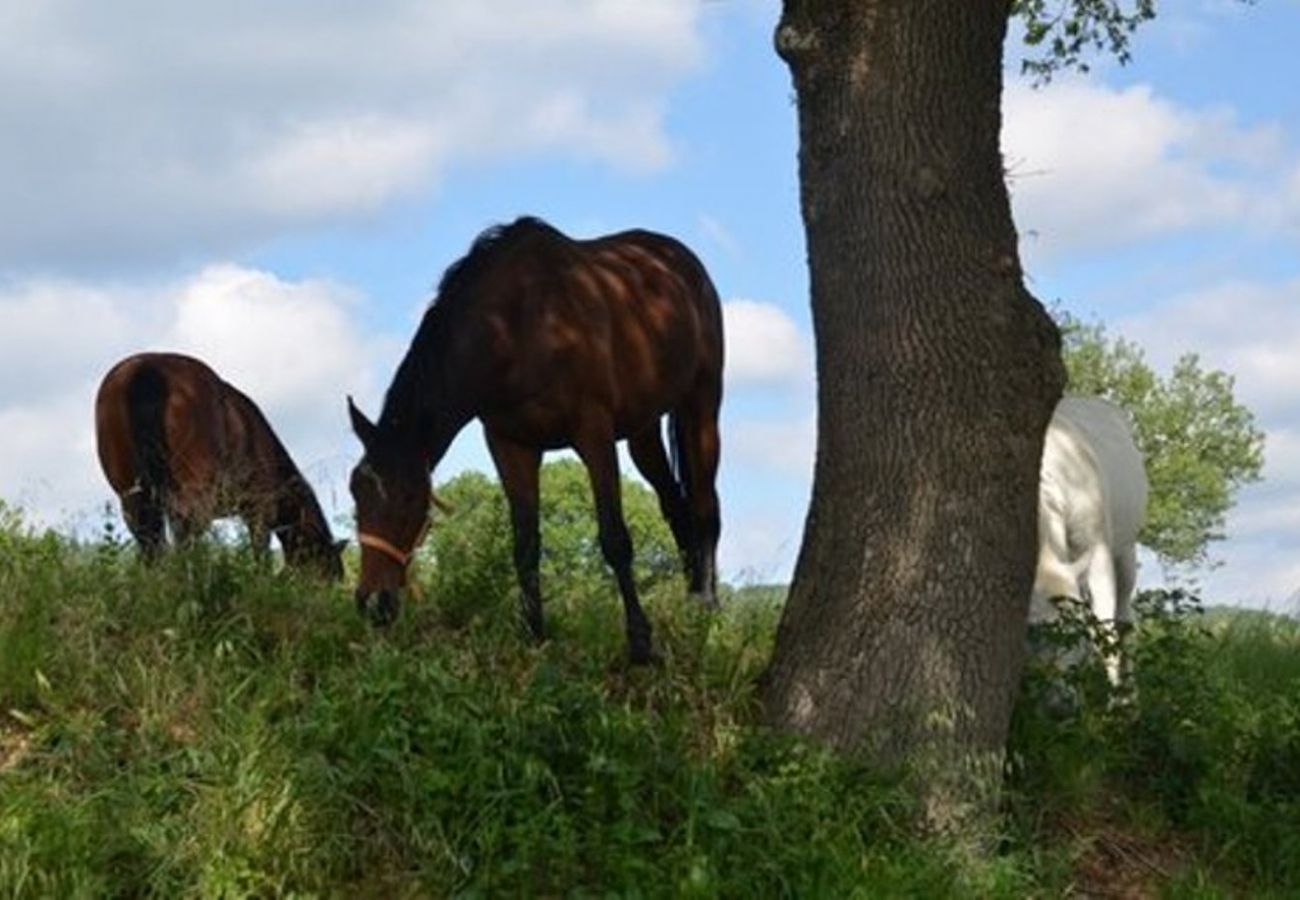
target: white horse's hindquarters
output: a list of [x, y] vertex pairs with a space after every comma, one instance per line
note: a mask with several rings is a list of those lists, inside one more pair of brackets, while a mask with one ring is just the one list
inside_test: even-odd
[[1145, 514], [1147, 486], [1143, 462], [1134, 442], [1128, 418], [1121, 409], [1101, 399], [1068, 397], [1060, 401], [1046, 434], [1040, 476], [1039, 520], [1040, 550], [1030, 619], [1037, 622], [1053, 615], [1047, 600], [1058, 595], [1082, 599], [1086, 582], [1095, 613], [1102, 619], [1129, 619], [1129, 599], [1135, 579], [1134, 545]]

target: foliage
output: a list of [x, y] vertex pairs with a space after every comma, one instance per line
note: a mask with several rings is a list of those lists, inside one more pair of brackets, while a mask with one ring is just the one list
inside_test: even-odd
[[557, 589], [549, 608], [554, 637], [540, 648], [521, 640], [510, 614], [450, 615], [443, 603], [464, 601], [435, 591], [388, 632], [375, 632], [356, 615], [345, 587], [324, 587], [261, 571], [242, 549], [204, 544], [149, 571], [113, 534], [88, 545], [30, 531], [11, 518], [0, 539], [0, 896], [132, 895], [637, 896], [1061, 896], [1078, 883], [1073, 863], [1084, 840], [1055, 829], [1046, 815], [1082, 814], [1102, 796], [1131, 797], [1130, 820], [1195, 847], [1187, 879], [1229, 874], [1238, 886], [1285, 893], [1300, 888], [1296, 772], [1300, 772], [1300, 626], [1288, 620], [1219, 621], [1202, 627], [1189, 607], [1155, 597], [1132, 645], [1136, 691], [1119, 704], [1104, 702], [1095, 678], [1081, 703], [1044, 712], [1029, 704], [1018, 714], [1007, 844], [993, 859], [972, 859], [915, 830], [912, 802], [898, 786], [855, 762], [758, 726], [754, 682], [770, 654], [780, 590], [737, 591], [718, 616], [688, 604], [676, 579], [650, 585], [645, 599], [665, 658], [656, 669], [627, 668], [618, 604]]
[[[496, 615], [513, 607], [517, 584], [512, 558], [513, 539], [508, 506], [498, 483], [473, 470], [459, 475], [437, 488], [453, 512], [436, 520], [421, 558], [432, 564], [430, 587], [452, 620], [460, 622], [478, 613]], [[540, 510], [542, 550], [541, 572], [543, 596], [549, 599], [560, 591], [586, 597], [617, 597], [616, 585], [599, 549], [594, 508], [586, 469], [575, 459], [549, 462], [542, 467]], [[653, 492], [641, 483], [625, 478], [622, 483], [622, 509], [635, 547], [634, 574], [640, 591], [652, 590], [682, 577], [676, 546]]]
[[1037, 82], [1047, 82], [1058, 70], [1074, 68], [1087, 72], [1089, 67], [1085, 54], [1090, 51], [1110, 52], [1123, 64], [1130, 60], [1130, 37], [1139, 25], [1155, 17], [1156, 9], [1155, 0], [1067, 0], [1014, 0], [1012, 15], [1022, 19], [1025, 27], [1024, 41], [1029, 47], [1041, 50], [1041, 55], [1025, 59], [1022, 64], [1023, 71], [1034, 76]]
[[[1110, 686], [1098, 656], [1063, 671], [1045, 654], [1031, 658], [1010, 741], [1012, 808], [1021, 826], [1038, 832], [1073, 821], [1094, 821], [1126, 815], [1152, 828], [1183, 835], [1203, 865], [1233, 868], [1257, 888], [1289, 893], [1300, 888], [1300, 622], [1278, 615], [1223, 613], [1208, 621], [1195, 598], [1178, 591], [1151, 591], [1138, 597], [1139, 627], [1121, 638], [1131, 676], [1118, 690]], [[1036, 628], [1039, 643], [1107, 642], [1106, 629], [1081, 605], [1064, 609], [1060, 622]]]
[[1169, 564], [1205, 564], [1210, 542], [1221, 539], [1226, 515], [1241, 487], [1260, 478], [1264, 438], [1251, 412], [1234, 398], [1234, 379], [1224, 372], [1204, 369], [1193, 353], [1180, 358], [1166, 378], [1153, 371], [1140, 347], [1122, 338], [1111, 339], [1101, 325], [1087, 325], [1061, 313], [1065, 360], [1069, 376], [1068, 392], [1107, 397], [1127, 409], [1133, 418], [1137, 441], [1145, 459], [1150, 488], [1146, 523], [1140, 540]]

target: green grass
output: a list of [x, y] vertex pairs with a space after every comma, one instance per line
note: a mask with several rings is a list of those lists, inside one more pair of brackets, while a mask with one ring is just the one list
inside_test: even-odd
[[917, 832], [908, 795], [861, 764], [770, 733], [759, 726], [754, 684], [770, 653], [781, 592], [743, 591], [716, 617], [687, 604], [677, 581], [649, 584], [647, 603], [664, 663], [643, 671], [626, 666], [621, 611], [612, 588], [581, 587], [582, 597], [548, 581], [551, 640], [539, 649], [520, 640], [511, 598], [494, 593], [480, 606], [459, 592], [478, 577], [425, 574], [430, 591], [389, 634], [376, 633], [360, 620], [345, 588], [326, 588], [259, 571], [238, 549], [206, 546], [147, 571], [114, 539], [79, 546], [55, 535], [30, 536], [12, 518], [0, 524], [0, 897], [195, 896], [1056, 897], [1081, 882], [1103, 831], [1144, 847], [1173, 842], [1182, 852], [1155, 883], [1170, 897], [1226, 896], [1230, 889], [1285, 895], [1300, 886], [1296, 793], [1300, 759], [1294, 622], [1200, 630], [1187, 617], [1161, 612], [1141, 637], [1137, 695], [1122, 705], [1086, 700], [1063, 712], [1036, 705], [1033, 675], [1017, 722], [1003, 853], [974, 861]]

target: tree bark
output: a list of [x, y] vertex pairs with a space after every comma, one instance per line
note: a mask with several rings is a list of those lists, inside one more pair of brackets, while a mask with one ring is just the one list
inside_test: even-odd
[[931, 825], [957, 829], [996, 798], [1007, 731], [1021, 668], [1037, 541], [1038, 469], [1046, 426], [1064, 385], [1058, 331], [1024, 286], [1000, 152], [1002, 52], [1009, 12], [1008, 0], [786, 0], [775, 43], [793, 74], [799, 109], [801, 201], [807, 235], [817, 359], [819, 431], [812, 500], [799, 559], [762, 692], [770, 720], [778, 727], [807, 734], [840, 748], [864, 749], [886, 766], [903, 765], [919, 778]]

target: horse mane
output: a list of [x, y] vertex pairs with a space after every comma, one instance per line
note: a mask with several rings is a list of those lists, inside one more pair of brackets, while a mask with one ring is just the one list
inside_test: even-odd
[[466, 254], [448, 266], [440, 279], [434, 296], [428, 305], [406, 354], [399, 365], [387, 392], [378, 423], [381, 428], [418, 428], [419, 420], [431, 413], [431, 407], [443, 401], [434, 391], [441, 386], [436, 367], [441, 357], [441, 348], [459, 318], [474, 301], [477, 285], [486, 271], [498, 260], [502, 253], [526, 238], [541, 234], [567, 241], [565, 234], [538, 217], [522, 216], [511, 222], [492, 225], [479, 233]]
[[440, 279], [434, 299], [429, 309], [462, 303], [484, 271], [504, 247], [511, 245], [523, 236], [540, 233], [563, 237], [561, 232], [540, 218], [529, 216], [522, 216], [510, 223], [500, 223], [486, 228], [476, 237], [467, 253], [448, 267]]

